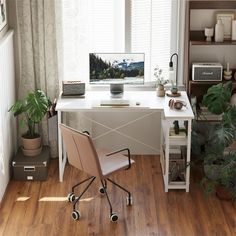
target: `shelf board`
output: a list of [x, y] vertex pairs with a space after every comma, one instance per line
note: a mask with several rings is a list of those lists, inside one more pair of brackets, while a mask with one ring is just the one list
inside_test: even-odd
[[214, 41], [208, 42], [204, 40], [192, 40], [191, 39], [190, 44], [194, 46], [197, 45], [204, 45], [211, 46], [218, 45], [216, 46], [223, 45], [236, 45], [236, 40], [226, 40], [223, 42], [216, 42]]
[[189, 7], [190, 11], [192, 9], [236, 9], [236, 2], [234, 1], [190, 1], [189, 3]]
[[225, 83], [231, 81], [232, 81], [233, 85], [234, 84], [236, 83], [236, 80], [232, 79], [230, 80], [215, 81], [197, 81], [189, 80], [189, 83], [192, 85], [212, 85], [221, 83]]
[[198, 45], [213, 46], [218, 45], [216, 46], [223, 45], [236, 45], [236, 40], [225, 39], [224, 42], [216, 42], [214, 41], [208, 42], [205, 40], [206, 38], [203, 30], [191, 30], [190, 33], [190, 45]]

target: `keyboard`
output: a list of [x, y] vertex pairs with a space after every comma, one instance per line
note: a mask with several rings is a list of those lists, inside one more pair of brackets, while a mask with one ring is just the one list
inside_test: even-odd
[[129, 100], [117, 99], [111, 99], [109, 100], [101, 100], [100, 105], [101, 106], [128, 106], [130, 105], [130, 101]]

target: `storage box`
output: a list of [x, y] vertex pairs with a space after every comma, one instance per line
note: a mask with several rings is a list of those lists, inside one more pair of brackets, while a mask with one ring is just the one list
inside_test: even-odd
[[85, 83], [78, 81], [63, 81], [62, 84], [62, 93], [63, 91], [62, 95], [64, 96], [79, 95], [80, 95], [80, 96], [85, 94]]
[[50, 158], [50, 149], [48, 146], [44, 146], [42, 150], [41, 154], [38, 155], [33, 157], [24, 156], [20, 147], [16, 155], [13, 159], [12, 163], [13, 169], [13, 176], [15, 180], [46, 180], [47, 178], [49, 164]]

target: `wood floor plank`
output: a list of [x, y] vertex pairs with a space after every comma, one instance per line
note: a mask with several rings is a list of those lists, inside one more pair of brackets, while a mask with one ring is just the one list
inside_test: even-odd
[[[197, 236], [202, 235], [206, 236], [219, 235], [226, 236], [236, 235], [236, 203], [221, 201], [215, 196], [205, 197], [195, 175], [191, 179], [190, 192], [188, 193], [182, 190], [172, 190], [167, 193], [164, 192], [163, 180], [158, 156], [134, 156], [135, 163], [130, 170], [118, 172], [112, 176], [113, 180], [130, 190], [133, 196], [133, 207], [126, 207], [126, 193], [112, 185], [108, 183], [109, 196], [113, 206], [114, 211], [119, 214], [119, 221], [116, 223], [111, 223], [109, 219], [109, 206], [105, 197], [99, 194], [98, 189], [100, 185], [99, 181], [96, 181], [87, 192], [79, 203], [78, 208], [81, 213], [82, 217], [80, 221], [73, 221], [71, 217], [72, 205], [66, 201], [66, 197], [72, 186], [80, 180], [87, 177], [87, 175], [68, 165], [66, 167], [63, 183], [58, 182], [58, 161], [54, 159], [51, 163], [47, 181], [41, 182], [37, 182], [10, 181], [4, 200], [1, 204], [0, 215], [0, 235], [9, 236], [17, 235], [21, 236], [28, 235], [77, 235], [82, 236], [91, 235], [114, 236], [133, 235], [137, 236], [156, 235]], [[78, 194], [84, 187], [80, 187], [76, 191]]]

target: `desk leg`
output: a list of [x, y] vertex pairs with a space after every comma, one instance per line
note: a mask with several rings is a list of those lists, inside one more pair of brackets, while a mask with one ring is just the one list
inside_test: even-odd
[[64, 169], [63, 164], [63, 156], [62, 151], [63, 153], [62, 142], [62, 138], [61, 131], [59, 125], [61, 124], [62, 120], [62, 112], [60, 111], [58, 111], [58, 146], [59, 162], [59, 181], [62, 182], [63, 180]]
[[192, 121], [190, 118], [188, 121], [188, 132], [187, 147], [187, 158], [186, 162], [188, 166], [187, 165], [186, 174], [186, 192], [189, 192], [190, 178], [190, 165], [189, 167], [191, 152], [191, 135], [192, 125]]

